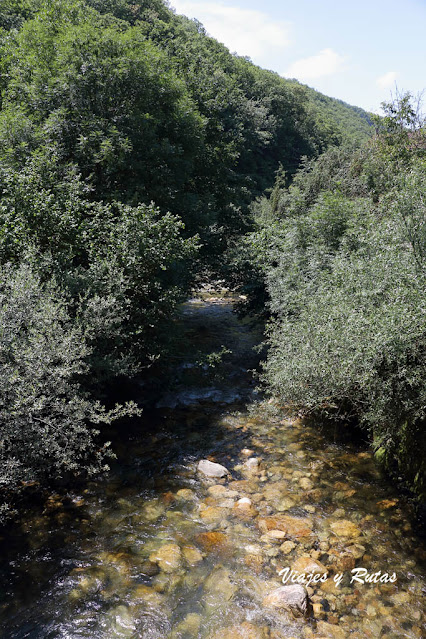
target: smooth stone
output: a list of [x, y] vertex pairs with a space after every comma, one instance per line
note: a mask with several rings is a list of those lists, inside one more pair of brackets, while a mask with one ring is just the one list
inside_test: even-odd
[[312, 489], [313, 487], [313, 483], [310, 479], [306, 477], [302, 477], [299, 482], [300, 485], [303, 489], [308, 491]]
[[218, 567], [213, 570], [204, 583], [204, 591], [209, 595], [215, 596], [218, 595], [221, 601], [230, 601], [233, 597], [238, 589], [236, 585], [231, 582], [230, 578], [231, 572], [227, 569], [223, 567]]
[[215, 484], [217, 485], [210, 486], [207, 491], [213, 498], [218, 499], [227, 499], [236, 498], [239, 494], [236, 490], [232, 490], [220, 484]]
[[277, 511], [281, 511], [280, 512], [288, 510], [296, 505], [296, 502], [290, 498], [283, 498], [277, 503], [276, 507]]
[[280, 551], [284, 554], [288, 554], [295, 548], [297, 544], [293, 542], [288, 540], [289, 541], [285, 541], [280, 547]]
[[349, 546], [344, 549], [356, 559], [359, 559], [363, 557], [366, 551], [365, 547], [359, 544], [353, 544]]
[[269, 530], [264, 536], [271, 540], [283, 541], [282, 540], [286, 538], [286, 533], [280, 530]]
[[198, 549], [194, 547], [187, 546], [183, 548], [182, 553], [185, 560], [191, 567], [203, 561], [203, 556]]
[[226, 515], [225, 509], [218, 507], [214, 507], [210, 506], [200, 511], [200, 516], [205, 522], [214, 524], [218, 524], [223, 520]]
[[259, 459], [255, 457], [250, 457], [243, 465], [243, 470], [250, 473], [257, 473], [259, 470]]
[[171, 573], [179, 569], [182, 563], [182, 554], [180, 548], [177, 544], [170, 543], [161, 547], [155, 552], [150, 555], [149, 560], [158, 564], [161, 570], [167, 573]]
[[164, 504], [158, 502], [152, 501], [154, 502], [147, 502], [144, 506], [141, 513], [143, 520], [150, 522], [153, 522], [160, 518], [164, 514], [166, 509]]
[[337, 625], [328, 623], [324, 621], [317, 621], [317, 630], [320, 635], [332, 639], [346, 639], [347, 635], [345, 631]]
[[248, 498], [242, 498], [236, 502], [233, 506], [232, 513], [239, 518], [245, 520], [249, 520], [253, 519], [258, 515], [258, 511], [252, 506], [252, 501]]
[[306, 589], [304, 586], [297, 584], [278, 587], [263, 599], [262, 605], [267, 608], [281, 609], [291, 612], [295, 617], [306, 616], [308, 612], [308, 594]]
[[135, 622], [128, 608], [124, 605], [120, 605], [108, 612], [106, 625], [107, 625], [108, 636], [112, 639], [118, 638], [123, 639], [129, 639], [134, 636], [134, 633], [136, 629]]
[[309, 556], [301, 556], [292, 564], [291, 568], [299, 573], [310, 573], [316, 575], [323, 575], [328, 572], [326, 567], [320, 562], [313, 558]]
[[223, 551], [229, 551], [230, 548], [227, 536], [226, 534], [219, 531], [212, 531], [208, 532], [204, 532], [200, 533], [196, 536], [196, 541], [206, 552]]
[[158, 607], [162, 604], [164, 600], [164, 596], [160, 594], [153, 588], [147, 585], [139, 584], [134, 589], [131, 594], [131, 600], [142, 600], [150, 605]]
[[197, 471], [200, 472], [206, 476], [212, 478], [220, 478], [225, 476], [229, 474], [229, 470], [222, 465], [208, 460], [200, 460], [197, 465]]
[[196, 613], [189, 613], [177, 626], [172, 636], [177, 638], [186, 637], [189, 635], [191, 637], [198, 637], [200, 630], [202, 622], [202, 618], [200, 614]]
[[361, 530], [352, 522], [348, 520], [342, 520], [331, 523], [330, 526], [331, 530], [338, 536], [347, 537], [353, 538], [361, 535]]
[[265, 629], [248, 622], [245, 622], [240, 625], [222, 628], [210, 635], [208, 635], [208, 639], [266, 639], [267, 634]]
[[176, 496], [177, 499], [184, 501], [193, 501], [197, 499], [196, 494], [193, 490], [186, 488], [177, 491]]
[[259, 518], [258, 522], [258, 526], [261, 531], [265, 533], [271, 530], [279, 530], [285, 532], [287, 537], [294, 538], [296, 539], [310, 536], [312, 533], [312, 521], [306, 518], [298, 518], [285, 515], [275, 515], [277, 516], [263, 518]]
[[262, 555], [258, 554], [247, 554], [244, 558], [244, 563], [247, 567], [251, 569], [257, 574], [258, 574], [262, 571], [264, 562]]

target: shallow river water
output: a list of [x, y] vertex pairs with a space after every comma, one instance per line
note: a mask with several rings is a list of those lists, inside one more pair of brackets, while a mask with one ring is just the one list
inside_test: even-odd
[[[426, 590], [424, 545], [412, 528], [410, 504], [380, 475], [369, 452], [352, 444], [339, 444], [319, 428], [291, 418], [273, 404], [260, 402], [247, 369], [255, 365], [252, 347], [260, 339], [256, 332], [232, 314], [232, 298], [205, 291], [183, 305], [180, 318], [182, 346], [176, 352], [176, 381], [154, 409], [134, 420], [114, 445], [118, 457], [109, 475], [74, 492], [51, 495], [42, 506], [28, 511], [1, 539], [0, 638], [5, 639], [209, 639], [374, 638], [393, 639], [426, 637], [424, 610]], [[282, 585], [280, 571], [287, 568], [306, 574], [314, 572], [323, 579], [308, 586], [311, 607], [307, 618], [297, 618], [270, 603], [270, 593]], [[230, 472], [223, 479], [208, 479], [196, 470], [201, 458], [223, 464]], [[354, 568], [364, 568], [364, 572], [354, 581]]]

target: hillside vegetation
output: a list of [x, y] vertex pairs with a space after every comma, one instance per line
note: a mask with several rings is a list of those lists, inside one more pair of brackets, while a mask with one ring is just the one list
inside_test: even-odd
[[106, 443], [93, 426], [136, 411], [132, 404], [107, 411], [97, 400], [119, 378], [136, 376], [165, 360], [174, 312], [200, 274], [231, 272], [228, 256], [240, 236], [253, 230], [251, 202], [273, 186], [277, 169], [290, 180], [304, 157], [315, 158], [331, 146], [369, 137], [366, 114], [264, 70], [233, 54], [207, 34], [199, 23], [177, 15], [161, 0], [148, 0], [135, 4], [129, 0], [4, 0], [0, 8], [0, 272], [1, 321], [0, 344], [0, 481], [5, 515], [14, 496], [26, 484], [100, 470], [105, 465]]
[[[426, 132], [423, 119], [419, 114], [410, 95], [406, 94], [385, 106], [386, 117], [376, 120], [378, 136], [358, 150], [332, 148], [315, 160], [306, 160], [288, 188], [279, 174], [271, 197], [258, 200], [254, 207], [257, 229], [242, 240], [236, 255], [236, 271], [242, 279], [240, 286], [248, 297], [248, 307], [265, 315], [265, 299], [269, 315], [268, 354], [263, 371], [263, 380], [267, 389], [297, 411], [334, 422], [338, 428], [352, 430], [355, 425], [361, 425], [371, 442], [378, 460], [397, 477], [404, 478], [421, 499], [426, 497], [426, 433], [425, 428], [426, 406], [425, 356], [426, 352]], [[245, 280], [247, 265], [251, 265], [250, 278]]]

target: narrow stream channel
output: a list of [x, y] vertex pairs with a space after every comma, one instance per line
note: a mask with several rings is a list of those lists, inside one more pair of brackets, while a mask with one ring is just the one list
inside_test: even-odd
[[[0, 638], [5, 639], [217, 639], [374, 638], [393, 639], [426, 637], [424, 572], [426, 553], [410, 522], [410, 505], [379, 473], [369, 452], [352, 445], [337, 444], [318, 428], [288, 418], [268, 403], [249, 409], [257, 399], [251, 375], [246, 371], [256, 365], [252, 348], [260, 338], [247, 323], [238, 321], [232, 310], [232, 297], [205, 291], [183, 305], [180, 322], [183, 334], [182, 356], [176, 358], [177, 382], [162, 398], [155, 410], [142, 414], [114, 447], [118, 456], [108, 477], [89, 483], [82, 491], [50, 496], [42, 508], [27, 512], [1, 539]], [[312, 608], [310, 618], [295, 618], [270, 604], [269, 594], [282, 584], [279, 571], [295, 566], [299, 572], [326, 574], [323, 580], [308, 587]], [[227, 467], [230, 475], [212, 480], [197, 472], [197, 463], [204, 458]], [[352, 570], [363, 567], [369, 575], [396, 575], [395, 582], [368, 583], [365, 576], [354, 582]]]

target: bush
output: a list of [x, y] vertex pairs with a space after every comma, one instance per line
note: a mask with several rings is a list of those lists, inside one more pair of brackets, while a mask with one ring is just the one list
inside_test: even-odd
[[[417, 452], [425, 449], [426, 393], [425, 369], [426, 323], [424, 304], [426, 289], [426, 164], [419, 158], [403, 164], [384, 157], [382, 144], [347, 157], [345, 175], [354, 177], [343, 182], [325, 168], [336, 161], [336, 152], [330, 152], [315, 165], [303, 169], [291, 187], [280, 192], [277, 209], [260, 218], [260, 227], [252, 242], [254, 248], [261, 238], [268, 238], [268, 247], [258, 251], [258, 262], [263, 268], [267, 291], [270, 297], [269, 309], [271, 318], [268, 330], [269, 354], [264, 366], [263, 379], [269, 389], [296, 409], [336, 420], [343, 427], [357, 421], [368, 431], [378, 455], [388, 468], [403, 476], [419, 495], [426, 496], [426, 462]], [[377, 190], [378, 181], [369, 189], [369, 176], [382, 174], [381, 187]]]
[[30, 260], [26, 260], [20, 267], [0, 266], [0, 486], [2, 493], [0, 508], [0, 522], [8, 514], [10, 503], [28, 482], [71, 476], [83, 472], [92, 474], [106, 468], [105, 460], [108, 453], [108, 442], [100, 445], [96, 442], [98, 433], [88, 424], [107, 422], [131, 410], [130, 406], [107, 413], [100, 405], [89, 400], [79, 384], [79, 377], [86, 372], [85, 360], [89, 352], [81, 331], [70, 319], [63, 296], [53, 281], [43, 284]]

